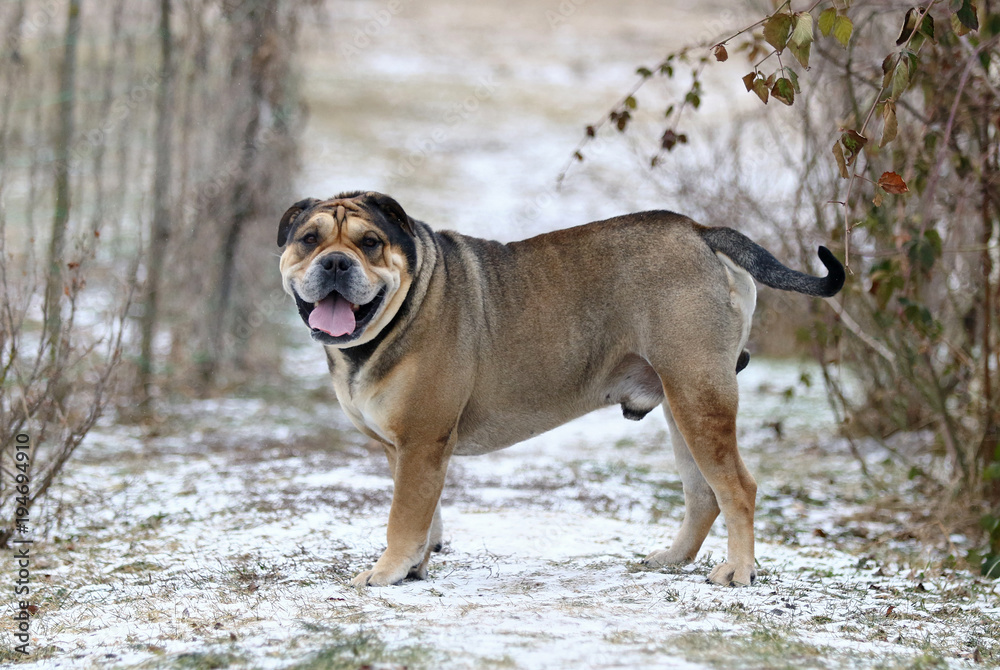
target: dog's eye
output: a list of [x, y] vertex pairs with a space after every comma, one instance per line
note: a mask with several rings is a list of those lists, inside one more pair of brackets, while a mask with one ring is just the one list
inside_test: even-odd
[[377, 236], [373, 235], [366, 235], [362, 240], [362, 245], [367, 248], [373, 249], [381, 245], [381, 240]]
[[314, 233], [309, 233], [300, 238], [301, 242], [308, 245], [315, 245], [318, 241], [318, 236]]

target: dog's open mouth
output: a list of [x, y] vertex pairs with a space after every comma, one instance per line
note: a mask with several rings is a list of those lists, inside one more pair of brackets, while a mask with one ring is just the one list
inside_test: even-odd
[[384, 289], [365, 305], [352, 303], [336, 291], [331, 292], [327, 297], [315, 303], [306, 302], [296, 293], [294, 294], [299, 312], [303, 320], [312, 330], [313, 338], [325, 344], [334, 344], [346, 342], [355, 339], [375, 315], [384, 300]]

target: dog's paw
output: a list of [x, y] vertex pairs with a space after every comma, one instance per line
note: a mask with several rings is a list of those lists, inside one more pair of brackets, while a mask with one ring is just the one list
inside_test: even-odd
[[708, 577], [708, 581], [712, 583], [724, 586], [747, 586], [751, 585], [756, 581], [757, 575], [755, 566], [751, 563], [741, 563], [725, 562], [713, 568]]
[[394, 585], [400, 583], [407, 575], [405, 570], [401, 572], [397, 570], [382, 570], [376, 565], [373, 569], [362, 572], [353, 578], [350, 584], [356, 588], [362, 588], [366, 586], [381, 587]]
[[651, 568], [659, 568], [670, 565], [684, 565], [690, 563], [691, 559], [678, 552], [667, 549], [653, 552], [648, 555], [642, 560], [642, 564]]

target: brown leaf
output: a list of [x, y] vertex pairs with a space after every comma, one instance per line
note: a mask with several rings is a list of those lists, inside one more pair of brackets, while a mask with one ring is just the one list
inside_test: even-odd
[[759, 77], [753, 81], [753, 90], [764, 103], [767, 104], [769, 95], [768, 86], [763, 77]]
[[672, 129], [667, 129], [661, 137], [661, 145], [663, 149], [671, 150], [679, 143], [687, 143], [688, 139], [685, 133], [677, 133]]
[[884, 172], [876, 183], [889, 194], [899, 195], [908, 192], [908, 187], [900, 176], [894, 172]]
[[663, 149], [670, 150], [677, 144], [677, 135], [673, 129], [667, 129], [663, 134], [661, 138], [661, 145]]
[[586, 133], [587, 137], [595, 137], [596, 133], [595, 127], [592, 125], [588, 125], [586, 128]]
[[765, 23], [763, 32], [765, 40], [769, 44], [779, 53], [785, 48], [792, 25], [792, 15], [785, 13], [779, 13], [770, 17]]
[[833, 148], [833, 152], [837, 163], [840, 176], [845, 179], [849, 178], [849, 173], [848, 173], [843, 149], [841, 143], [838, 141]]
[[728, 53], [724, 45], [720, 44], [715, 47], [714, 51], [714, 55], [718, 62], [725, 62], [728, 58]]
[[882, 137], [879, 144], [880, 148], [885, 146], [895, 138], [897, 134], [897, 122], [895, 104], [892, 99], [887, 99], [884, 105], [883, 112], [883, 130]]
[[883, 191], [877, 189], [874, 197], [872, 201], [875, 207], [881, 207], [883, 200]]
[[868, 139], [856, 131], [852, 129], [844, 132], [841, 137], [841, 142], [846, 151], [845, 156], [847, 166], [852, 165], [863, 148], [867, 143]]
[[793, 104], [794, 98], [794, 90], [791, 81], [786, 78], [779, 78], [772, 88], [770, 93], [772, 97], [787, 105]]
[[757, 73], [753, 71], [744, 76], [742, 80], [748, 92], [752, 91], [753, 89], [754, 80], [756, 79]]

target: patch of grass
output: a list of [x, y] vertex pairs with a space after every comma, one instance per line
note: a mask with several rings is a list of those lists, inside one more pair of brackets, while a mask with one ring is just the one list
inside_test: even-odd
[[31, 663], [46, 659], [51, 658], [63, 650], [52, 645], [35, 648], [33, 645], [29, 646], [29, 654], [23, 654], [14, 650], [12, 643], [10, 647], [5, 646], [0, 648], [0, 664]]
[[113, 571], [117, 573], [134, 574], [140, 574], [163, 570], [162, 566], [146, 561], [141, 560], [120, 566]]
[[233, 667], [238, 664], [245, 665], [247, 661], [239, 655], [228, 652], [205, 651], [207, 652], [190, 652], [177, 655], [158, 663], [156, 667], [180, 670], [215, 670]]
[[360, 630], [355, 633], [345, 633], [335, 629], [330, 635], [335, 639], [326, 643], [320, 651], [312, 655], [308, 659], [290, 667], [290, 670], [355, 670], [360, 667], [376, 665], [380, 666], [403, 667], [409, 670], [438, 667], [430, 650], [424, 647], [414, 645], [392, 648], [370, 631]]
[[518, 666], [517, 662], [509, 655], [505, 655], [498, 658], [482, 658], [477, 661], [480, 668], [517, 668]]
[[926, 651], [917, 656], [908, 658], [895, 658], [883, 661], [873, 666], [873, 670], [938, 670], [950, 668], [947, 660], [937, 652], [930, 651]]
[[825, 667], [824, 658], [829, 656], [830, 650], [826, 647], [817, 646], [799, 640], [777, 627], [756, 626], [748, 634], [734, 635], [717, 631], [684, 633], [672, 639], [669, 644], [689, 661], [707, 663], [718, 668], [737, 668], [741, 669], [764, 668], [771, 670]]

